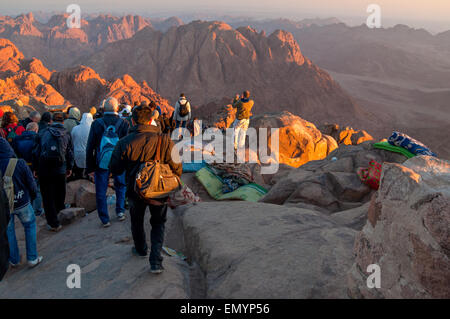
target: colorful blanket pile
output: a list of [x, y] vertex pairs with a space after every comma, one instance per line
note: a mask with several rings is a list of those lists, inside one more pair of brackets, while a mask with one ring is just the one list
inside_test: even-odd
[[374, 160], [369, 161], [369, 167], [367, 168], [358, 168], [357, 173], [363, 183], [375, 190], [379, 189], [380, 182], [382, 169], [382, 165]]
[[375, 148], [389, 151], [402, 154], [408, 158], [411, 158], [417, 156], [406, 149], [405, 148], [392, 145], [387, 142], [380, 142], [378, 143], [374, 143], [373, 146]]
[[400, 147], [404, 148], [410, 152], [416, 155], [425, 155], [437, 157], [437, 155], [430, 150], [427, 146], [405, 134], [398, 132], [394, 131], [392, 135], [388, 139], [389, 144]]
[[215, 174], [211, 168], [207, 166], [199, 170], [196, 174], [196, 176], [199, 181], [205, 188], [211, 197], [217, 200], [242, 200], [247, 201], [256, 202], [260, 199], [267, 194], [267, 190], [255, 183], [249, 183], [227, 193], [223, 193], [223, 187], [224, 183], [222, 178]]

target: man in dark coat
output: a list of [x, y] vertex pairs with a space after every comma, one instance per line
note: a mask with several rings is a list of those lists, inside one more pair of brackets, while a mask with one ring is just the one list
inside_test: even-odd
[[45, 214], [49, 230], [56, 232], [60, 230], [61, 226], [57, 216], [59, 212], [65, 208], [66, 184], [66, 178], [71, 175], [74, 162], [73, 145], [71, 136], [63, 126], [65, 117], [63, 113], [53, 113], [53, 123], [40, 134], [38, 136], [36, 146], [33, 152], [33, 166], [38, 176], [44, 206]]
[[[126, 172], [127, 188], [127, 193], [129, 201], [132, 233], [134, 243], [133, 254], [144, 257], [147, 256], [148, 250], [144, 228], [144, 220], [146, 208], [149, 207], [151, 215], [151, 250], [149, 258], [152, 273], [161, 273], [163, 269], [161, 251], [163, 246], [165, 225], [167, 212], [167, 206], [165, 199], [159, 200], [164, 204], [160, 205], [155, 205], [149, 204], [140, 198], [134, 190], [134, 183], [141, 164], [155, 159], [160, 130], [158, 126], [152, 125], [152, 111], [149, 107], [143, 106], [138, 106], [133, 111], [132, 118], [134, 126], [130, 131], [129, 135], [119, 141], [114, 150], [110, 164], [110, 171], [114, 174], [121, 174]], [[182, 165], [179, 157], [172, 159], [172, 151], [174, 144], [169, 135], [162, 135], [160, 154], [160, 159], [161, 163], [168, 164], [174, 173], [181, 177], [182, 171]]]

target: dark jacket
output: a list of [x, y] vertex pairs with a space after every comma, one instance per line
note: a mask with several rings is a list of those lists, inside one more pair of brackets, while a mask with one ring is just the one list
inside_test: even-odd
[[24, 127], [26, 130], [27, 125], [33, 121], [28, 117], [24, 119], [25, 120], [20, 121], [20, 125]]
[[100, 144], [105, 128], [100, 121], [104, 121], [107, 127], [111, 125], [116, 125], [117, 120], [122, 122], [120, 125], [117, 133], [118, 133], [119, 138], [123, 138], [128, 134], [129, 126], [128, 122], [122, 119], [117, 115], [114, 114], [104, 113], [104, 116], [100, 119], [95, 120], [92, 124], [89, 134], [86, 151], [86, 157], [87, 173], [93, 172], [98, 169], [97, 156], [97, 151], [99, 150]]
[[[9, 247], [8, 240], [6, 232], [10, 217], [9, 210], [8, 200], [6, 195], [2, 187], [0, 187], [0, 281], [1, 281], [7, 270], [9, 266], [9, 261], [8, 263], [9, 255]], [[2, 180], [2, 176], [0, 176], [0, 185]]]
[[[49, 176], [66, 174], [67, 170], [72, 170], [74, 164], [74, 160], [73, 145], [71, 136], [64, 127], [62, 123], [57, 122], [52, 124], [46, 129], [42, 131], [42, 133], [38, 134], [35, 147], [33, 151], [33, 168], [35, 168], [40, 176]], [[43, 145], [45, 145], [52, 136], [50, 135], [62, 137], [62, 143], [61, 147], [65, 155], [65, 161], [62, 165], [58, 166], [50, 165], [44, 161], [41, 160], [41, 152]]]
[[43, 132], [50, 124], [48, 122], [40, 121], [38, 125], [39, 127], [38, 135], [39, 133], [40, 135], [42, 131]]
[[[14, 210], [22, 208], [29, 204], [33, 200], [36, 198], [37, 191], [37, 187], [34, 178], [30, 169], [24, 160], [20, 159], [17, 164], [13, 175], [14, 191], [15, 196], [14, 203]], [[6, 140], [0, 137], [0, 169], [2, 176], [5, 174], [10, 158], [16, 158], [16, 157], [12, 148]]]
[[32, 152], [35, 147], [38, 138], [38, 134], [32, 131], [26, 131], [21, 135], [16, 137], [13, 141], [12, 146], [18, 158], [24, 159], [28, 164], [32, 164]]
[[[134, 196], [134, 182], [138, 171], [142, 163], [153, 160], [156, 154], [158, 135], [160, 131], [159, 127], [147, 125], [138, 125], [131, 129], [129, 135], [119, 141], [114, 150], [109, 167], [112, 174], [121, 174], [126, 170], [127, 190], [128, 196]], [[169, 164], [173, 172], [179, 176], [182, 174], [182, 165], [179, 158], [172, 158], [171, 154], [174, 144], [169, 135], [164, 134], [161, 145], [161, 163]]]

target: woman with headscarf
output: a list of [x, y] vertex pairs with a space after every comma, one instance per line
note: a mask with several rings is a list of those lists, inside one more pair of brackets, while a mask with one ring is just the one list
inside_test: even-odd
[[67, 118], [64, 122], [64, 126], [68, 132], [69, 133], [71, 133], [72, 129], [79, 124], [80, 119], [81, 117], [81, 113], [79, 109], [75, 107], [71, 107], [68, 114], [68, 120]]
[[73, 175], [71, 180], [75, 180], [79, 179], [86, 178], [85, 170], [86, 168], [86, 149], [91, 125], [93, 121], [93, 117], [91, 113], [84, 113], [81, 120], [81, 123], [73, 128], [71, 134], [74, 147], [75, 166], [73, 170]]

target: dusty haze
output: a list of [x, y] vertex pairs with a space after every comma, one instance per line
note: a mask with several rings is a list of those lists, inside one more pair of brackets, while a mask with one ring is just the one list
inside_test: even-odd
[[369, 3], [375, 3], [381, 6], [384, 20], [387, 26], [399, 23], [403, 23], [416, 27], [423, 27], [435, 31], [442, 31], [450, 28], [450, 1], [444, 0], [423, 1], [419, 0], [375, 0], [371, 1], [363, 0], [318, 0], [314, 1], [304, 0], [229, 0], [225, 2], [205, 0], [193, 0], [189, 1], [177, 0], [156, 1], [136, 0], [123, 1], [119, 0], [98, 0], [94, 1], [82, 0], [57, 1], [51, 0], [36, 1], [24, 0], [17, 0], [12, 3], [4, 1], [0, 4], [0, 13], [5, 14], [18, 14], [33, 11], [51, 11], [60, 12], [65, 11], [66, 6], [72, 3], [78, 3], [85, 13], [103, 12], [147, 14], [155, 16], [204, 14], [213, 13], [218, 16], [228, 14], [262, 18], [266, 17], [271, 18], [281, 16], [291, 18], [302, 18], [314, 16], [323, 17], [335, 16], [348, 23], [360, 24], [364, 22], [367, 16], [366, 9]]

